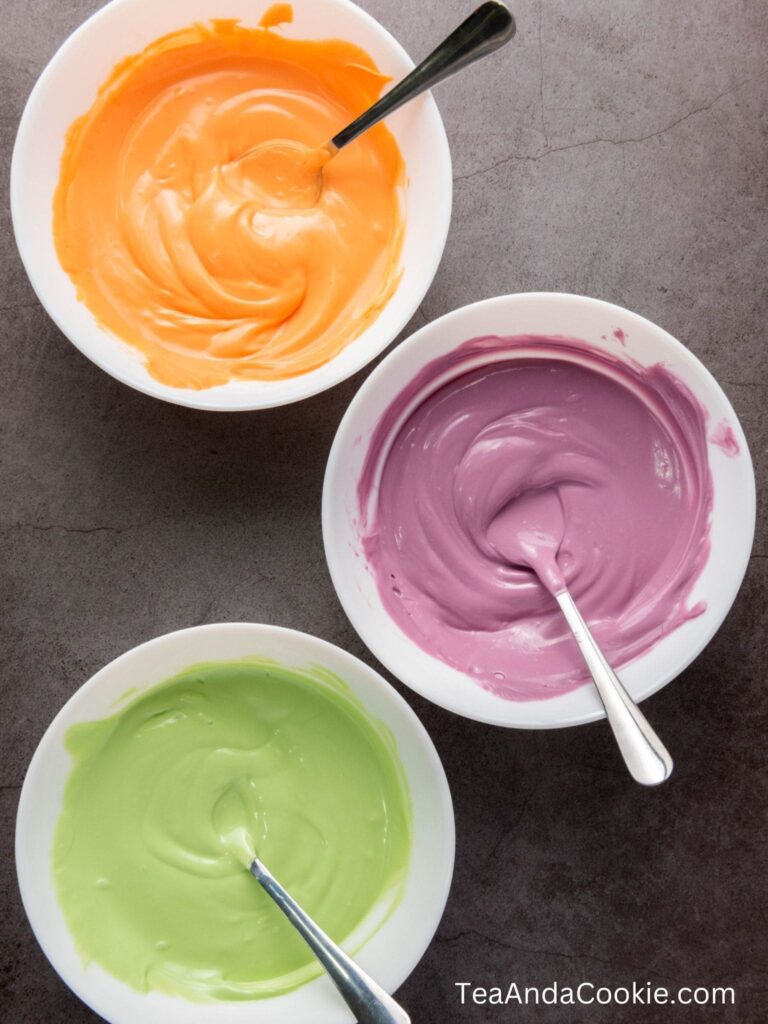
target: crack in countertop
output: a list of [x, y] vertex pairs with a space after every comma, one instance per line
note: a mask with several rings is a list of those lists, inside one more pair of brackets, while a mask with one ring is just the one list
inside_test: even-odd
[[697, 115], [709, 111], [722, 99], [763, 76], [754, 76], [737, 83], [725, 90], [706, 103], [697, 107], [678, 117], [663, 127], [645, 134], [620, 138], [600, 137], [580, 141], [556, 147], [548, 148], [537, 154], [511, 154], [485, 167], [480, 168], [463, 175], [454, 176], [454, 182], [466, 181], [492, 171], [513, 161], [528, 162], [536, 162], [556, 153], [601, 144], [620, 146], [632, 143], [641, 143], [663, 135]]

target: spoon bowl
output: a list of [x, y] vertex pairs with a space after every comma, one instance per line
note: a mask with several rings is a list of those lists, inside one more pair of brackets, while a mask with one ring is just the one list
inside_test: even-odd
[[248, 191], [267, 208], [310, 209], [316, 205], [322, 192], [323, 184], [322, 169], [333, 154], [328, 147], [313, 148], [294, 140], [276, 140], [261, 143], [227, 166], [225, 175], [236, 176], [244, 184], [243, 191]]
[[525, 492], [511, 501], [498, 513], [488, 528], [487, 537], [492, 547], [503, 560], [511, 564], [532, 569], [544, 585], [553, 595], [566, 588], [565, 581], [556, 559], [563, 538], [565, 526], [563, 509], [558, 492], [553, 488]]

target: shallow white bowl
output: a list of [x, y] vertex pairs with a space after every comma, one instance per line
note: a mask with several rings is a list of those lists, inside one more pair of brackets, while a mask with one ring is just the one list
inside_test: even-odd
[[255, 656], [272, 658], [287, 666], [302, 669], [320, 666], [342, 677], [373, 718], [385, 724], [394, 735], [410, 789], [413, 806], [413, 845], [405, 893], [399, 906], [356, 955], [357, 962], [390, 993], [399, 987], [417, 964], [434, 935], [444, 909], [452, 877], [455, 840], [453, 810], [445, 773], [430, 738], [409, 706], [379, 674], [345, 651], [309, 635], [268, 625], [216, 623], [168, 634], [131, 650], [102, 669], [74, 694], [48, 728], [31, 762], [21, 793], [16, 830], [16, 865], [24, 907], [43, 951], [68, 986], [110, 1024], [307, 1024], [347, 1024], [354, 1019], [327, 978], [319, 978], [294, 991], [272, 999], [198, 1004], [156, 993], [143, 994], [133, 990], [94, 964], [84, 968], [55, 895], [51, 866], [52, 843], [71, 760], [64, 746], [64, 734], [72, 724], [114, 714], [116, 702], [133, 686], [140, 693], [195, 663]]
[[[733, 459], [716, 446], [709, 445], [709, 462], [714, 484], [714, 503], [711, 527], [711, 554], [690, 598], [692, 604], [704, 600], [707, 612], [681, 626], [647, 653], [621, 669], [621, 678], [636, 701], [642, 700], [672, 680], [703, 650], [726, 616], [742, 582], [751, 549], [755, 522], [755, 480], [746, 440], [729, 400], [705, 366], [675, 338], [649, 321], [622, 308], [591, 298], [555, 293], [531, 293], [494, 298], [458, 309], [422, 328], [389, 354], [362, 385], [341, 422], [329, 457], [323, 492], [323, 532], [327, 561], [340, 601], [360, 636], [382, 663], [407, 685], [436, 704], [467, 717], [494, 724], [522, 728], [548, 728], [582, 724], [605, 716], [594, 687], [588, 684], [562, 696], [526, 702], [508, 701], [483, 689], [466, 675], [424, 651], [401, 630], [383, 606], [360, 544], [356, 524], [358, 513], [356, 489], [372, 430], [387, 406], [425, 365], [470, 339], [481, 335], [558, 334], [581, 339], [618, 357], [624, 352], [643, 366], [662, 362], [687, 385], [708, 410], [711, 428], [725, 418], [732, 429], [741, 453]], [[626, 348], [613, 336], [616, 329], [625, 332]]]
[[[273, 0], [113, 0], [79, 27], [53, 57], [30, 94], [19, 128], [11, 167], [11, 208], [17, 244], [31, 282], [43, 306], [64, 334], [93, 362], [119, 380], [143, 392], [174, 403], [205, 409], [231, 411], [272, 407], [300, 400], [333, 386], [365, 366], [389, 344], [414, 314], [432, 281], [444, 249], [450, 219], [452, 191], [451, 160], [444, 128], [433, 98], [421, 96], [386, 120], [398, 142], [406, 164], [405, 231], [401, 278], [396, 290], [376, 320], [332, 361], [309, 373], [280, 382], [239, 381], [200, 391], [163, 386], [147, 372], [137, 351], [98, 325], [86, 306], [78, 301], [73, 283], [59, 264], [52, 237], [52, 210], [65, 134], [70, 124], [90, 107], [100, 86], [119, 60], [142, 49], [159, 36], [192, 23], [217, 18], [237, 18], [246, 26], [256, 26]], [[397, 41], [370, 16], [348, 0], [291, 0], [295, 19], [278, 30], [289, 37], [309, 39], [336, 37], [355, 42], [368, 52], [383, 72], [400, 80], [414, 65]]]

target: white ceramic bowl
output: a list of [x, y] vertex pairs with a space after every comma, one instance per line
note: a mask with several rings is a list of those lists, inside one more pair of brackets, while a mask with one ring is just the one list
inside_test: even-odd
[[[621, 669], [622, 679], [635, 700], [642, 700], [672, 680], [700, 653], [722, 623], [742, 582], [752, 545], [755, 520], [755, 487], [753, 470], [744, 434], [730, 403], [715, 379], [695, 356], [667, 332], [638, 315], [599, 300], [558, 293], [533, 293], [499, 297], [463, 307], [425, 326], [401, 344], [375, 369], [354, 397], [339, 428], [328, 461], [323, 494], [323, 530], [327, 562], [341, 603], [358, 633], [377, 658], [403, 682], [428, 699], [456, 713], [488, 723], [521, 728], [549, 728], [585, 723], [605, 716], [594, 687], [588, 684], [562, 696], [526, 702], [508, 701], [485, 690], [460, 671], [425, 652], [398, 627], [381, 602], [374, 577], [362, 552], [355, 523], [358, 517], [356, 489], [372, 430], [386, 407], [425, 365], [470, 339], [480, 335], [557, 334], [578, 338], [618, 356], [623, 352], [644, 366], [662, 362], [690, 388], [709, 411], [711, 426], [727, 419], [740, 449], [738, 457], [729, 457], [718, 447], [709, 445], [709, 461], [714, 487], [710, 556], [689, 600], [706, 602], [706, 612], [681, 626], [644, 655]], [[613, 335], [614, 330], [624, 331], [626, 348]]]
[[[11, 208], [17, 244], [31, 282], [43, 306], [64, 334], [93, 362], [119, 380], [143, 392], [168, 401], [202, 409], [233, 411], [271, 407], [300, 400], [333, 386], [365, 366], [389, 344], [411, 318], [430, 285], [442, 255], [450, 220], [452, 189], [451, 160], [444, 128], [433, 98], [421, 96], [386, 120], [399, 144], [406, 164], [405, 233], [400, 284], [376, 320], [353, 342], [327, 364], [302, 376], [275, 382], [239, 381], [200, 391], [168, 387], [155, 380], [146, 370], [137, 351], [99, 326], [85, 305], [78, 301], [73, 283], [59, 264], [52, 238], [52, 206], [66, 130], [74, 119], [86, 111], [115, 64], [163, 34], [197, 21], [231, 17], [255, 27], [273, 0], [113, 0], [79, 27], [57, 52], [33, 88], [20, 124], [11, 167]], [[305, 39], [338, 37], [358, 44], [369, 53], [383, 72], [399, 80], [414, 66], [404, 50], [384, 28], [349, 0], [291, 0], [295, 20], [279, 30], [287, 36]]]
[[388, 991], [393, 992], [413, 970], [433, 937], [445, 907], [453, 870], [455, 837], [452, 805], [445, 774], [431, 741], [411, 708], [380, 675], [350, 654], [313, 636], [272, 626], [249, 624], [220, 624], [195, 627], [166, 635], [134, 648], [105, 667], [80, 688], [57, 715], [41, 741], [32, 760], [21, 792], [16, 831], [16, 864], [23, 903], [36, 936], [47, 957], [68, 986], [110, 1024], [307, 1024], [347, 1024], [354, 1019], [327, 978], [323, 976], [292, 992], [272, 999], [198, 1004], [156, 993], [140, 994], [108, 974], [96, 963], [84, 968], [56, 898], [51, 869], [51, 848], [71, 759], [64, 747], [64, 734], [72, 724], [113, 714], [116, 702], [132, 687], [143, 691], [197, 662], [256, 656], [272, 658], [287, 666], [302, 669], [321, 666], [343, 678], [373, 718], [387, 725], [396, 739], [413, 802], [413, 845], [405, 893], [399, 906], [356, 955], [357, 962]]

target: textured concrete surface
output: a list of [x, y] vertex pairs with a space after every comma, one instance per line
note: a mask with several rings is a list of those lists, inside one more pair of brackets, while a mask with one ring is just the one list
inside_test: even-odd
[[[660, 791], [644, 792], [627, 780], [605, 725], [541, 734], [508, 733], [463, 721], [405, 693], [434, 737], [454, 791], [459, 839], [455, 885], [438, 937], [401, 994], [416, 1024], [455, 1022], [761, 1022], [768, 1019], [766, 694], [768, 541], [762, 518], [748, 575], [732, 613], [713, 643], [681, 678], [646, 704], [678, 762], [673, 780]], [[370, 661], [336, 601], [323, 559], [318, 511], [324, 462], [338, 421], [362, 376], [299, 406], [257, 415], [212, 416], [160, 404], [127, 389], [93, 367], [61, 336], [38, 305], [16, 255], [5, 193], [0, 208], [2, 351], [0, 493], [0, 646], [3, 662], [0, 762], [2, 914], [0, 918], [0, 1021], [10, 1024], [86, 1024], [97, 1019], [60, 983], [40, 952], [22, 914], [12, 866], [12, 829], [24, 769], [49, 720], [78, 685], [113, 656], [159, 633], [200, 622], [241, 619], [280, 623], [324, 636]], [[768, 10], [762, 0], [582, 0], [514, 0], [520, 31], [515, 45], [437, 94], [452, 144], [456, 181], [453, 225], [443, 264], [412, 327], [469, 301], [507, 291], [554, 289], [588, 293], [622, 304], [662, 324], [699, 355], [724, 385], [744, 425], [764, 485], [768, 441], [766, 349]], [[0, 158], [4, 193], [17, 120], [35, 78], [61, 41], [98, 3], [93, 0], [4, 0], [0, 56]], [[669, 985], [734, 985], [737, 1006], [727, 1009], [459, 1007], [454, 983], [539, 985], [585, 981], [615, 985], [634, 981]], [[417, 56], [471, 8], [465, 0], [365, 0], [365, 5]]]

